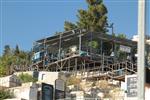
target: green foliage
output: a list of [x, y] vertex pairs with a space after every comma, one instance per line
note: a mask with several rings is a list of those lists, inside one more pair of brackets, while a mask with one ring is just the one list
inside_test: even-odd
[[80, 9], [79, 8], [78, 13], [77, 15], [78, 19], [77, 23], [74, 24], [70, 22], [66, 21], [65, 20], [64, 27], [64, 28], [66, 31], [71, 30], [77, 28], [82, 28], [86, 29], [90, 31], [99, 32], [105, 33], [108, 30], [106, 29], [107, 23], [107, 9], [103, 3], [102, 0], [86, 0], [88, 5], [88, 9], [86, 10]]
[[4, 51], [3, 55], [6, 56], [11, 54], [11, 50], [9, 45], [5, 45], [4, 50]]
[[122, 39], [126, 39], [127, 38], [126, 34], [122, 33], [118, 34], [112, 34], [113, 37], [117, 37]]
[[0, 58], [0, 77], [7, 75], [11, 65], [12, 65], [13, 62], [15, 62], [15, 56], [10, 55], [6, 54], [8, 55], [4, 55], [4, 56]]
[[0, 77], [2, 77], [6, 75], [7, 73], [6, 67], [5, 69], [1, 64], [0, 66]]
[[23, 73], [18, 76], [18, 77], [21, 81], [23, 83], [32, 82], [36, 82], [37, 80], [37, 79], [33, 77], [33, 76], [26, 73], [27, 74], [23, 74]]
[[93, 41], [89, 42], [88, 46], [90, 46], [94, 48], [98, 48], [98, 42], [96, 41]]
[[65, 20], [64, 27], [65, 31], [67, 31], [72, 30], [77, 28], [77, 25], [74, 24], [70, 22], [66, 21]]
[[19, 47], [20, 46], [16, 45], [16, 50], [15, 48], [14, 54], [17, 55], [20, 53]]
[[7, 44], [4, 48], [4, 52], [2, 56], [0, 58], [0, 77], [3, 76], [11, 74], [10, 72], [9, 74], [10, 68], [11, 70], [12, 65], [20, 65], [24, 66], [22, 65], [27, 65], [31, 63], [31, 58], [32, 54], [31, 52], [27, 52], [20, 50], [19, 51], [19, 47], [17, 44], [16, 49], [10, 48], [9, 44], [8, 46]]
[[126, 39], [127, 38], [126, 34], [122, 33], [119, 34], [115, 35], [117, 34], [112, 34], [113, 37], [117, 37], [122, 39]]
[[9, 99], [14, 97], [13, 93], [9, 92], [11, 91], [5, 90], [0, 90], [0, 100]]
[[121, 33], [116, 36], [119, 38], [126, 39], [127, 37], [125, 34]]
[[78, 10], [78, 12], [77, 16], [79, 20], [77, 23], [77, 25], [81, 28], [87, 29], [87, 30], [99, 32], [104, 32], [105, 34], [106, 30], [106, 27], [105, 27], [107, 24], [107, 9], [103, 3], [102, 0], [87, 0], [88, 5], [88, 9], [87, 10], [83, 10], [83, 9]]
[[56, 30], [55, 35], [60, 35], [61, 33], [62, 32], [57, 32]]

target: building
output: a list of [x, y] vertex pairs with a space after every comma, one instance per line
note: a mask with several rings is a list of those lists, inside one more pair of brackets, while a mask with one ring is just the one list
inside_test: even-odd
[[40, 71], [38, 77], [38, 83], [45, 83], [50, 84], [54, 86], [55, 86], [55, 83], [56, 79], [61, 79], [65, 81], [66, 80], [66, 76], [65, 73], [55, 72], [54, 72]]
[[[146, 36], [146, 55], [147, 53], [146, 60], [146, 66], [150, 66], [150, 37], [148, 36]], [[139, 36], [138, 35], [134, 35], [132, 39], [132, 41], [138, 42]], [[138, 56], [138, 54], [134, 54], [136, 55], [137, 58]]]
[[58, 72], [61, 71], [70, 72], [74, 74], [78, 73], [76, 72], [81, 72], [81, 74], [88, 74], [86, 75], [81, 75], [83, 76], [87, 76], [94, 75], [95, 79], [100, 78], [104, 78], [106, 76], [109, 78], [115, 78], [120, 80], [124, 80], [125, 74], [130, 73], [128, 74], [133, 74], [137, 71], [137, 67], [136, 65], [137, 61], [137, 57], [135, 55], [137, 52], [137, 42], [128, 39], [124, 39], [112, 36], [112, 35], [94, 32], [90, 32], [80, 29], [76, 29], [74, 30], [73, 30], [61, 33], [61, 34], [35, 41], [33, 48], [34, 55], [32, 60], [33, 62], [32, 69], [38, 70], [42, 70]]

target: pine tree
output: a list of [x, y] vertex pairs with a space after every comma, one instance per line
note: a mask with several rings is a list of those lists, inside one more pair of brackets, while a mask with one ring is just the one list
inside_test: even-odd
[[108, 13], [107, 9], [102, 0], [86, 0], [88, 5], [88, 9], [87, 10], [79, 9], [78, 11], [78, 15], [77, 13], [78, 20], [75, 24], [71, 22], [65, 21], [64, 26], [65, 31], [71, 30], [76, 28], [80, 28], [87, 29], [89, 31], [97, 32], [106, 33], [107, 29], [106, 30], [107, 22], [107, 11]]
[[116, 36], [123, 39], [126, 39], [127, 36], [123, 33], [121, 33]]
[[64, 26], [65, 31], [67, 31], [72, 30], [77, 28], [77, 24], [76, 26], [75, 24], [68, 21], [65, 21]]
[[16, 45], [16, 48], [14, 52], [16, 56], [20, 53], [19, 47], [20, 46]]
[[83, 9], [78, 10], [78, 16], [77, 14], [79, 21], [78, 20], [77, 25], [81, 28], [88, 29], [86, 30], [92, 31], [104, 33], [106, 32], [107, 18], [107, 9], [103, 3], [102, 0], [86, 0], [88, 4], [88, 8], [87, 10], [83, 10]]
[[5, 45], [4, 50], [4, 51], [3, 55], [6, 56], [11, 54], [11, 50], [9, 45]]

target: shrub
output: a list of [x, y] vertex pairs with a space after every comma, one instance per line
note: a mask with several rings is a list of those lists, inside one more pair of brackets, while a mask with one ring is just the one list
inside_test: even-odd
[[14, 94], [8, 90], [0, 90], [0, 100], [8, 99], [9, 98], [13, 98], [14, 96]]
[[26, 73], [27, 74], [23, 74], [23, 73], [18, 76], [18, 77], [21, 81], [23, 83], [32, 82], [36, 82], [37, 80], [37, 79], [33, 77], [33, 76]]

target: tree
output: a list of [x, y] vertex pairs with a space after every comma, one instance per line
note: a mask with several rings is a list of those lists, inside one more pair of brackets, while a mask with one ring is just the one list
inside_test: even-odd
[[107, 29], [106, 30], [107, 20], [107, 9], [103, 3], [102, 0], [86, 0], [88, 4], [88, 8], [87, 10], [83, 10], [83, 9], [78, 10], [78, 12], [77, 16], [79, 20], [77, 23], [78, 27], [81, 28], [88, 29], [86, 30], [92, 31], [105, 33]]
[[71, 30], [77, 28], [83, 28], [88, 30], [89, 31], [99, 32], [104, 33], [108, 30], [106, 29], [107, 23], [107, 9], [103, 3], [103, 1], [101, 0], [86, 0], [88, 5], [88, 9], [87, 10], [79, 9], [78, 12], [77, 16], [78, 18], [78, 22], [77, 20], [76, 24], [66, 21], [64, 23], [64, 30], [66, 31]]
[[88, 46], [89, 46], [96, 49], [97, 47], [98, 49], [98, 42], [94, 40], [90, 42], [89, 41]]
[[65, 31], [67, 31], [72, 30], [77, 28], [77, 24], [76, 26], [75, 24], [68, 21], [65, 21], [64, 23], [64, 27]]
[[26, 68], [27, 68], [30, 63], [31, 65], [31, 60], [32, 54], [31, 52], [27, 52], [25, 51], [19, 50], [19, 46], [17, 45], [15, 49], [9, 47], [11, 46], [7, 45], [4, 47], [4, 52], [2, 56], [0, 58], [0, 78], [1, 76], [5, 76], [11, 74], [12, 74], [15, 68], [12, 66], [20, 66], [25, 69]]
[[0, 77], [2, 77], [6, 75], [7, 73], [7, 71], [6, 69], [3, 65], [2, 66], [0, 62]]
[[5, 56], [6, 55], [10, 55], [11, 54], [11, 50], [9, 45], [5, 45], [4, 50], [3, 56], [4, 55]]
[[20, 53], [19, 46], [17, 44], [16, 47], [15, 52], [14, 50], [15, 55], [18, 55]]
[[32, 62], [33, 53], [32, 50], [27, 52], [26, 51], [27, 56], [26, 59], [27, 57], [26, 61], [28, 61], [28, 64], [31, 64]]
[[127, 38], [125, 34], [121, 33], [116, 36], [119, 38], [126, 39]]
[[59, 35], [63, 32], [57, 32], [57, 30], [54, 34], [57, 35]]

